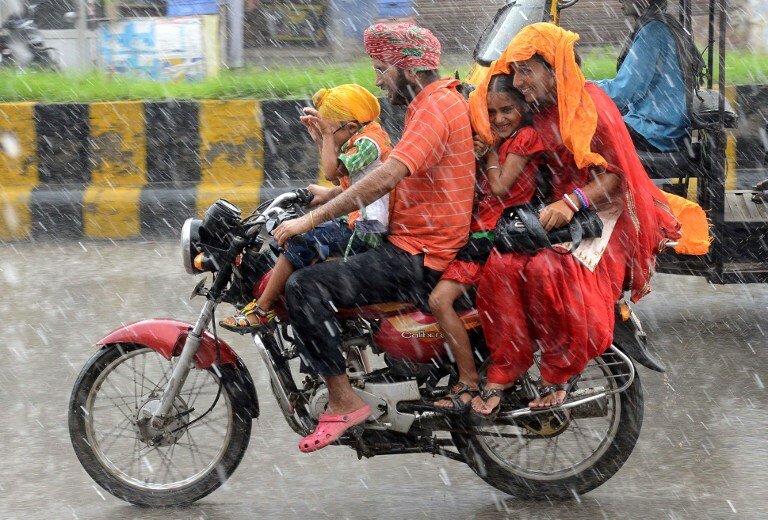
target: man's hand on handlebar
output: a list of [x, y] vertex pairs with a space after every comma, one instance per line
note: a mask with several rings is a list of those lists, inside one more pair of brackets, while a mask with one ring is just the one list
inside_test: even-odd
[[[310, 214], [306, 214], [300, 218], [289, 220], [280, 224], [273, 233], [273, 236], [280, 247], [284, 247], [288, 239], [298, 235], [302, 235], [313, 228]], [[318, 224], [316, 221], [314, 225]]]

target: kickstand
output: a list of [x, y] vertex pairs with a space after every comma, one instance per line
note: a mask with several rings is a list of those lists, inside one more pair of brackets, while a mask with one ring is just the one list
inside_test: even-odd
[[358, 458], [360, 461], [363, 457], [370, 458], [375, 455], [372, 450], [363, 439], [365, 429], [361, 426], [354, 426], [347, 431], [348, 434], [355, 439], [355, 447]]

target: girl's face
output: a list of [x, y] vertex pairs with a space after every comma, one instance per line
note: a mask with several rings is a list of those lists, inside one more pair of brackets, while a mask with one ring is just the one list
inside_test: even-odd
[[513, 84], [524, 96], [527, 103], [538, 105], [544, 107], [554, 104], [557, 100], [557, 88], [556, 77], [554, 71], [539, 61], [534, 59], [530, 59], [525, 61], [512, 63], [514, 75]]
[[507, 92], [488, 92], [487, 97], [487, 103], [492, 132], [503, 139], [510, 137], [519, 127], [523, 119], [519, 100]]

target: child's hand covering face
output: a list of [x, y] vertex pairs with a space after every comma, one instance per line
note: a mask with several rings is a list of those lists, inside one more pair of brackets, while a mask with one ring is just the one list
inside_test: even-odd
[[304, 116], [300, 116], [300, 120], [307, 130], [313, 140], [317, 143], [322, 143], [322, 133], [317, 123], [317, 118], [310, 116], [306, 115]]

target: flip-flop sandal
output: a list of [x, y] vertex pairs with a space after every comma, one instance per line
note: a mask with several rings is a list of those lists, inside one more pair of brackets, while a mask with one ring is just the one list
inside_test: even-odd
[[[272, 324], [275, 319], [275, 313], [271, 310], [265, 311], [253, 302], [236, 314], [226, 319], [219, 322], [220, 326], [225, 329], [242, 335], [257, 332]], [[252, 314], [255, 314], [259, 317], [257, 323], [251, 324], [247, 317]], [[228, 323], [227, 320], [231, 320], [235, 323]]]
[[320, 415], [318, 424], [313, 433], [305, 437], [300, 441], [299, 446], [300, 451], [307, 453], [313, 452], [323, 448], [335, 442], [349, 429], [360, 424], [364, 423], [371, 414], [371, 407], [367, 404], [359, 409], [346, 414], [336, 415], [322, 414]]
[[500, 412], [501, 406], [505, 399], [504, 390], [498, 389], [483, 389], [479, 394], [481, 399], [485, 402], [492, 397], [499, 397], [499, 403], [491, 409], [493, 410], [487, 414], [478, 412], [473, 408], [470, 413], [475, 417], [487, 421], [494, 421]]
[[[433, 405], [434, 409], [444, 413], [465, 414], [470, 410], [472, 398], [473, 398], [481, 393], [476, 390], [471, 390], [467, 384], [462, 382], [459, 382], [450, 389], [450, 392], [440, 399], [447, 399], [451, 402], [451, 406], [443, 406]], [[467, 393], [470, 397], [470, 400], [466, 403], [462, 401], [461, 396]]]
[[562, 402], [554, 405], [530, 407], [530, 410], [545, 410], [557, 408], [566, 402], [571, 393], [575, 389], [576, 384], [580, 377], [580, 373], [579, 375], [572, 376], [567, 382], [559, 384], [555, 384], [544, 386], [538, 388], [538, 397], [539, 399], [546, 396], [551, 395], [559, 391], [565, 391], [566, 394]]

